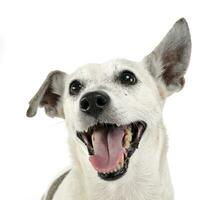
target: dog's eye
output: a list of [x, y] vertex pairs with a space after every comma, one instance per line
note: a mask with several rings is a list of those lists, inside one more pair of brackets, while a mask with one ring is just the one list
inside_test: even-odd
[[73, 80], [75, 81], [72, 81], [69, 87], [69, 91], [70, 95], [77, 95], [80, 91], [83, 86], [82, 85], [78, 80]]
[[127, 70], [124, 71], [122, 71], [119, 75], [118, 80], [122, 83], [120, 84], [129, 85], [134, 85], [137, 81], [137, 79], [135, 75], [133, 75], [135, 74]]

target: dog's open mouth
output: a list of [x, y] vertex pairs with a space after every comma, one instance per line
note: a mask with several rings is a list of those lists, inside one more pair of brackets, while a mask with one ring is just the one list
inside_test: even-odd
[[136, 148], [138, 148], [139, 143], [146, 128], [146, 123], [143, 121], [138, 121], [127, 125], [118, 126], [115, 124], [111, 124], [107, 123], [103, 124], [97, 124], [91, 127], [89, 127], [87, 131], [77, 132], [77, 136], [81, 139], [87, 147], [90, 156], [89, 159], [92, 165], [96, 170], [101, 178], [105, 180], [115, 180], [119, 178], [127, 172], [129, 160]]

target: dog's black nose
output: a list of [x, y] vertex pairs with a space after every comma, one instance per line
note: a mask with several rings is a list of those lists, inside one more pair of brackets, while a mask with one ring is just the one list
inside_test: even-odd
[[101, 91], [94, 91], [96, 92], [91, 92], [86, 94], [81, 98], [80, 103], [80, 107], [81, 111], [96, 118], [97, 118], [99, 114], [103, 111], [108, 104], [110, 100], [110, 98], [105, 92]]

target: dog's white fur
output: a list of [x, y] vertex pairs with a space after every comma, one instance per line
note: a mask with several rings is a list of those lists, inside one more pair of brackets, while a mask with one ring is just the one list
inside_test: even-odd
[[[51, 116], [56, 116], [64, 118], [70, 135], [68, 143], [71, 151], [72, 159], [72, 168], [69, 174], [65, 178], [58, 188], [54, 196], [53, 200], [144, 200], [173, 200], [173, 191], [171, 183], [166, 155], [167, 151], [167, 138], [165, 129], [163, 123], [162, 112], [166, 97], [179, 90], [184, 86], [184, 75], [189, 63], [191, 47], [190, 35], [186, 20], [180, 19], [173, 27], [163, 40], [152, 53], [147, 56], [140, 62], [134, 62], [122, 59], [113, 60], [102, 64], [92, 64], [81, 67], [77, 71], [70, 75], [57, 71], [50, 73], [46, 80], [34, 98], [31, 100], [29, 109], [27, 115], [31, 116], [35, 115], [39, 105], [44, 106], [47, 114]], [[87, 116], [79, 110], [79, 101], [83, 94], [100, 89], [110, 95], [111, 105], [98, 119], [99, 122], [107, 122], [122, 125], [139, 120], [144, 120], [147, 124], [147, 128], [140, 142], [139, 147], [131, 157], [127, 173], [118, 180], [108, 182], [99, 178], [96, 171], [91, 165], [88, 159], [88, 152], [85, 146], [76, 136], [76, 131], [81, 131], [86, 130], [90, 126], [97, 123], [96, 119]], [[124, 69], [134, 72], [139, 81], [132, 87], [124, 87], [113, 80], [116, 75]], [[73, 79], [78, 79], [82, 81], [85, 86], [81, 94], [76, 97], [71, 97], [68, 91], [69, 85]], [[56, 105], [41, 102], [48, 94], [46, 91], [50, 86], [53, 94], [57, 94], [60, 98]]]

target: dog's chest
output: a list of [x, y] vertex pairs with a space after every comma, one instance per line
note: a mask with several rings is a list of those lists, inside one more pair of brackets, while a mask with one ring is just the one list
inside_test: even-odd
[[88, 200], [114, 200], [139, 200], [143, 199], [148, 200], [160, 200], [161, 194], [161, 189], [159, 185], [152, 187], [153, 186], [147, 183], [142, 183], [135, 185], [135, 183], [126, 183], [128, 184], [123, 183], [123, 185], [117, 185], [111, 184], [106, 186], [100, 185], [97, 186], [92, 188], [91, 192], [89, 194], [89, 198]]

